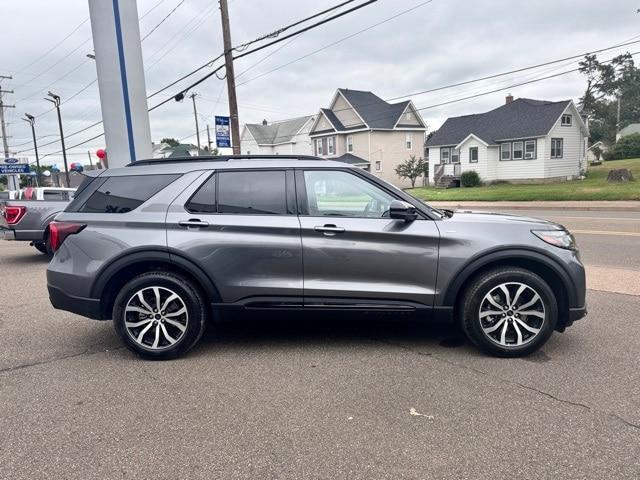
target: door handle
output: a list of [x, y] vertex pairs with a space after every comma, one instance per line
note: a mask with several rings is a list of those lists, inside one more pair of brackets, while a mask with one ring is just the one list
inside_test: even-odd
[[190, 228], [205, 228], [209, 226], [209, 223], [198, 219], [188, 219], [190, 220], [179, 221], [178, 224], [180, 226]]
[[315, 226], [314, 229], [315, 231], [320, 232], [326, 235], [331, 236], [335, 235], [337, 233], [341, 233], [345, 232], [345, 228], [336, 226], [337, 225], [330, 224], [326, 224], [328, 225], [320, 226]]

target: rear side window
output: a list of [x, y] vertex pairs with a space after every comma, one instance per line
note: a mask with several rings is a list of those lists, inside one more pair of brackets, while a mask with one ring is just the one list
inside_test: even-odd
[[93, 213], [125, 213], [135, 209], [179, 177], [179, 175], [139, 175], [135, 176], [120, 176], [108, 177], [92, 194], [78, 211]]
[[187, 210], [192, 213], [216, 213], [216, 197], [215, 193], [216, 187], [215, 183], [217, 178], [213, 174], [197, 191], [191, 198], [186, 205]]
[[66, 201], [70, 199], [70, 196], [68, 191], [45, 191], [47, 190], [43, 191], [43, 200], [54, 201]]
[[218, 172], [218, 213], [249, 214], [266, 214], [287, 215], [285, 171], [244, 171], [240, 172]]

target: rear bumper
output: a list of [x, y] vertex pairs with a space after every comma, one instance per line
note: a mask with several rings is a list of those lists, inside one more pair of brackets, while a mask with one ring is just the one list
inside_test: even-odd
[[15, 240], [15, 234], [13, 230], [7, 229], [0, 227], [0, 238], [4, 239], [5, 240], [11, 241]]
[[48, 284], [49, 299], [54, 308], [67, 311], [93, 319], [102, 320], [100, 305], [100, 299], [89, 298], [73, 296], [68, 294], [59, 288]]

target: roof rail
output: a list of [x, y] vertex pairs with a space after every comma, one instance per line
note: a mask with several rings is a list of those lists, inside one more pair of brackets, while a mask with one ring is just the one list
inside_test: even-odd
[[274, 160], [278, 159], [293, 160], [321, 160], [320, 158], [309, 155], [228, 155], [218, 156], [208, 155], [206, 156], [197, 156], [175, 157], [145, 159], [129, 163], [126, 167], [171, 163], [190, 162], [219, 162], [244, 159], [249, 160]]

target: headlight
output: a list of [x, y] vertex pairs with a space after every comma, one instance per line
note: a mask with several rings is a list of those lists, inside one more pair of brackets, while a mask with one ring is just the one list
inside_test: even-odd
[[532, 233], [545, 242], [552, 245], [560, 248], [569, 249], [576, 249], [576, 243], [574, 237], [568, 231], [564, 230], [533, 230]]

